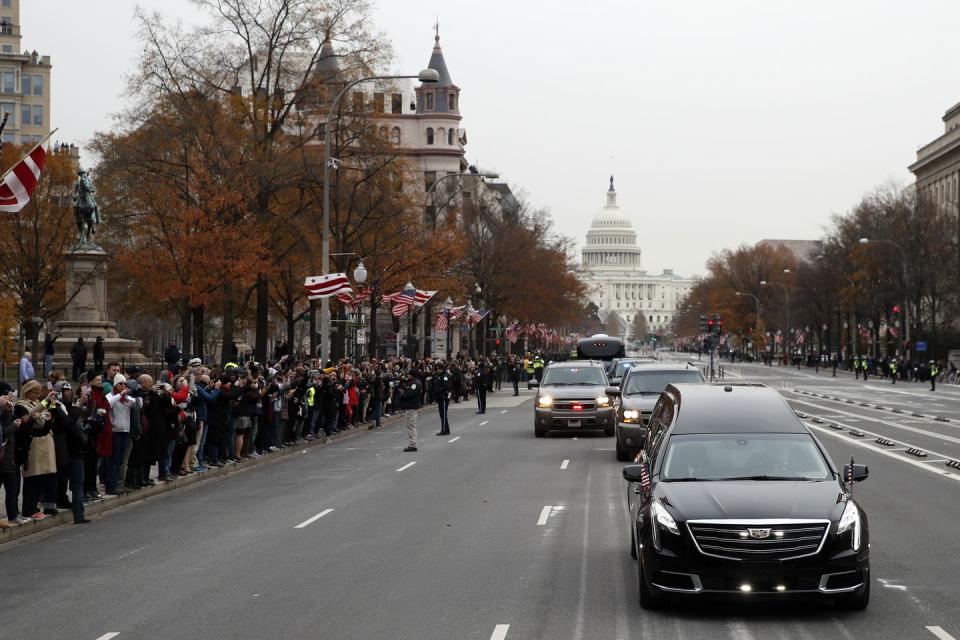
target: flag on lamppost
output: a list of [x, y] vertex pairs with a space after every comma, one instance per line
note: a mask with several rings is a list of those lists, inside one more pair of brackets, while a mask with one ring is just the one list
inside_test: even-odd
[[304, 284], [305, 290], [308, 300], [314, 300], [327, 298], [342, 293], [347, 293], [352, 295], [352, 287], [345, 273], [332, 273], [334, 274], [306, 277]]

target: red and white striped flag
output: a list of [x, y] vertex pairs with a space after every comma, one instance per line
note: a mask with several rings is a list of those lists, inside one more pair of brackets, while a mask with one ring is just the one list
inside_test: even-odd
[[803, 330], [798, 329], [795, 334], [794, 338], [794, 342], [799, 345], [805, 344], [805, 334]]
[[352, 295], [352, 288], [350, 282], [345, 273], [334, 273], [326, 275], [307, 277], [304, 283], [305, 291], [308, 299], [313, 300], [326, 298], [345, 292]]
[[8, 213], [19, 213], [30, 201], [34, 193], [44, 167], [46, 156], [46, 151], [42, 145], [38, 145], [26, 156], [16, 164], [4, 175], [3, 180], [0, 184], [0, 211]]
[[360, 305], [371, 297], [371, 289], [364, 289], [355, 296], [347, 292], [342, 292], [337, 294], [337, 299], [345, 305], [353, 309], [357, 309]]

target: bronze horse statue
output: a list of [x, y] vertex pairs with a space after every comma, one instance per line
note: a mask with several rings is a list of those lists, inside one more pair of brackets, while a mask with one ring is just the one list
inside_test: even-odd
[[96, 191], [87, 171], [81, 169], [78, 173], [79, 177], [76, 184], [73, 197], [75, 216], [80, 244], [92, 243], [92, 238], [96, 233], [97, 225], [101, 224], [102, 220], [95, 197]]

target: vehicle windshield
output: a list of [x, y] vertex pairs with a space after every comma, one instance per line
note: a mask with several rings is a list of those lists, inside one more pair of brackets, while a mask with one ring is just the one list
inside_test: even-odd
[[662, 393], [668, 384], [677, 383], [703, 383], [703, 378], [699, 371], [695, 369], [689, 370], [654, 370], [648, 371], [638, 370], [632, 371], [626, 381], [623, 395], [635, 395], [647, 393]]
[[633, 360], [628, 361], [622, 361], [618, 362], [615, 369], [612, 374], [612, 377], [622, 378], [629, 368], [638, 361]]
[[606, 385], [607, 381], [602, 370], [597, 367], [558, 367], [549, 369], [545, 372], [542, 385]]
[[724, 434], [674, 435], [669, 440], [661, 475], [662, 481], [715, 481], [745, 479], [754, 480], [796, 480], [819, 481], [832, 479], [830, 468], [810, 434]]

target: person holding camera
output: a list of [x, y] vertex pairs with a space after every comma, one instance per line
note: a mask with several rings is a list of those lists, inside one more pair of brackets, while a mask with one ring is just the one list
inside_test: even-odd
[[65, 474], [68, 481], [70, 493], [70, 507], [73, 513], [75, 524], [85, 524], [91, 521], [85, 518], [84, 501], [84, 457], [90, 445], [89, 439], [84, 427], [84, 412], [82, 408], [74, 404], [73, 389], [69, 382], [60, 382], [57, 386], [57, 401], [51, 409], [54, 421], [54, 429], [62, 433], [67, 455]]
[[[57, 487], [55, 444], [51, 430], [52, 424], [52, 416], [48, 408], [55, 401], [56, 393], [52, 391], [44, 396], [42, 384], [34, 380], [29, 380], [22, 387], [23, 396], [16, 404], [14, 410], [15, 421], [17, 425], [15, 454], [17, 464], [22, 468], [23, 482], [23, 503], [22, 512], [31, 516], [36, 520], [42, 520], [57, 513], [55, 506]], [[38, 508], [42, 494], [43, 500], [43, 511]]]
[[134, 409], [139, 412], [143, 401], [138, 397], [131, 397], [127, 385], [127, 380], [122, 373], [117, 373], [113, 379], [111, 392], [107, 394], [106, 399], [109, 406], [112, 429], [111, 455], [108, 461], [107, 486], [107, 493], [113, 495], [119, 495], [127, 492], [122, 484], [123, 478], [120, 477], [120, 471], [130, 443], [131, 419], [131, 413]]
[[[17, 424], [15, 419], [14, 408], [16, 401], [16, 394], [8, 383], [0, 381], [0, 484], [3, 488], [5, 496], [6, 518], [11, 526], [29, 523], [29, 519], [22, 516], [19, 507], [21, 480], [20, 470], [15, 458]], [[5, 528], [0, 523], [0, 528]]]

